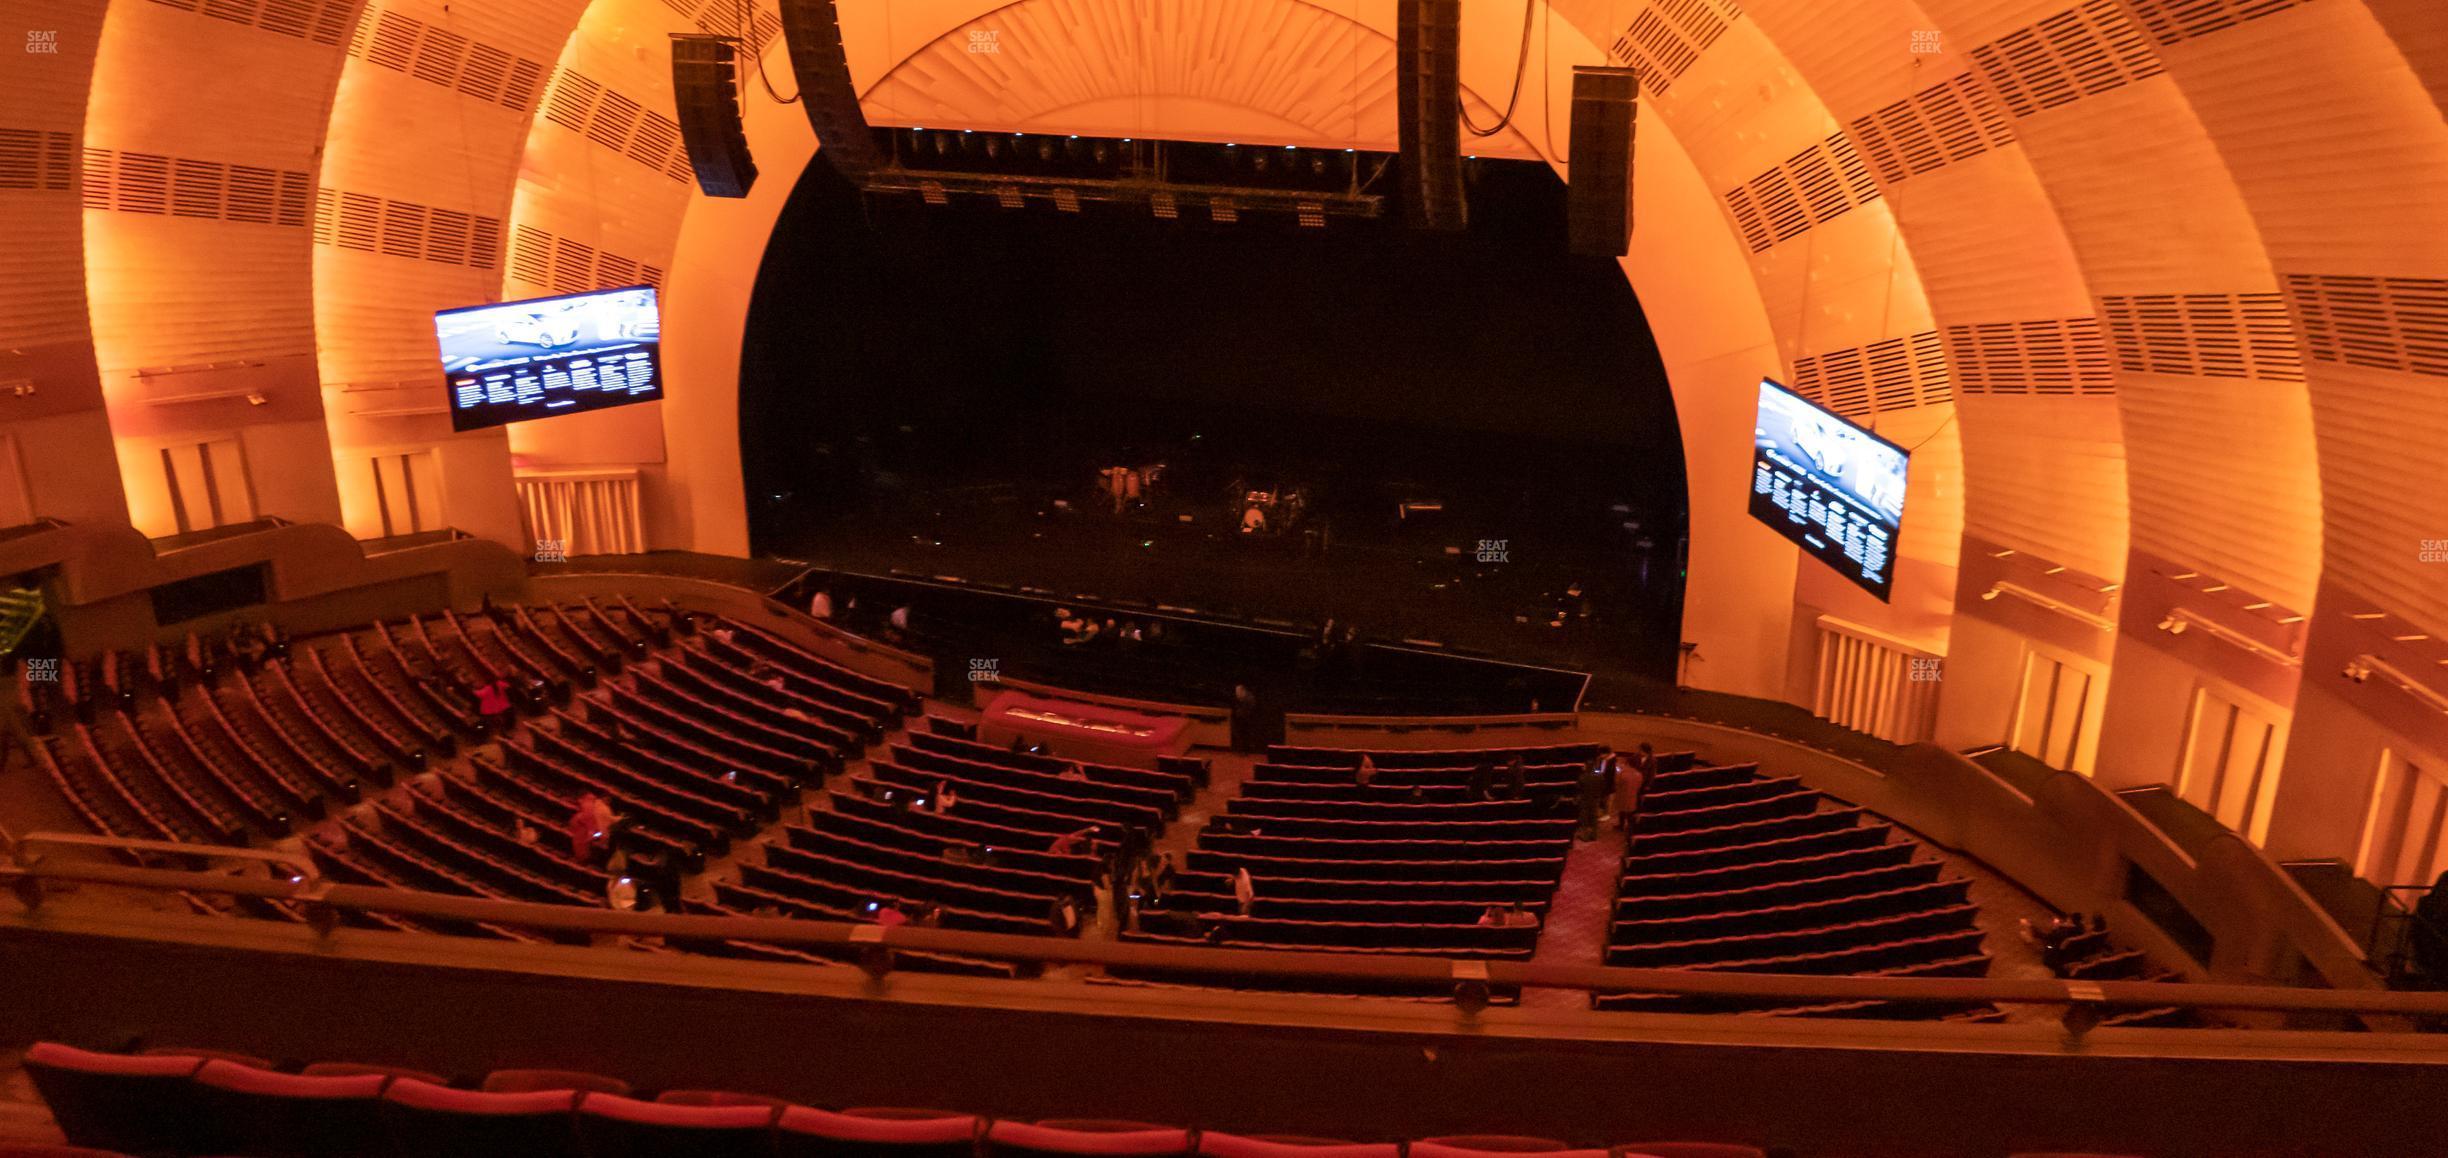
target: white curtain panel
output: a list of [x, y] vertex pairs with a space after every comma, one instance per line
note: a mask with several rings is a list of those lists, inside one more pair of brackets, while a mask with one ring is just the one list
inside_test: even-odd
[[635, 471], [519, 475], [516, 482], [527, 528], [541, 556], [555, 545], [568, 556], [637, 553], [645, 550], [638, 481]]

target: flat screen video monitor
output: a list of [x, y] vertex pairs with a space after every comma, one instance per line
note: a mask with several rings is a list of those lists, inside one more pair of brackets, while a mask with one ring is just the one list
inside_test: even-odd
[[434, 319], [448, 385], [454, 430], [464, 431], [652, 400], [662, 397], [659, 357], [659, 311], [655, 288], [635, 287], [438, 311]]
[[1779, 531], [1809, 553], [1884, 601], [1891, 597], [1893, 561], [1906, 495], [1908, 451], [1805, 399], [1770, 379], [1760, 383], [1755, 431], [1755, 461], [1749, 505], [1751, 515]]

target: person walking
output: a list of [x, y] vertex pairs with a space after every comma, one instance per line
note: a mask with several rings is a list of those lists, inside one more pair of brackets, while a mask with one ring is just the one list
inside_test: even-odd
[[1655, 760], [1649, 744], [1643, 742], [1632, 759], [1621, 768], [1616, 778], [1615, 791], [1616, 824], [1619, 830], [1629, 834], [1633, 828], [1641, 797], [1655, 767]]

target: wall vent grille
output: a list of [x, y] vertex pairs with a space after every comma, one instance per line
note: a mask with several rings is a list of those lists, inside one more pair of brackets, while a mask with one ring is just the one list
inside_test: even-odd
[[2146, 36], [2137, 28], [2117, 0], [2086, 0], [2080, 5], [2053, 15], [1973, 49], [1971, 56], [2009, 113], [2023, 118], [2158, 75], [2164, 70]]
[[2109, 396], [2115, 393], [2114, 365], [2096, 317], [1957, 325], [1944, 328], [1948, 358], [1959, 389], [1966, 394], [2066, 396]]
[[1840, 133], [1815, 144], [1724, 196], [1729, 212], [1752, 252], [1763, 252], [1880, 197], [1877, 185], [1850, 139]]
[[1795, 361], [1793, 387], [1797, 393], [1849, 418], [1949, 402], [1953, 399], [1952, 378], [1940, 335], [1932, 330], [1911, 335], [1801, 358]]
[[1636, 70], [1643, 94], [1663, 93], [1699, 59], [1700, 55], [1720, 38], [1741, 11], [1737, 5], [1706, 0], [1655, 0], [1644, 5], [1610, 46], [1609, 55], [1616, 64]]
[[71, 188], [75, 178], [75, 137], [66, 131], [0, 128], [0, 190], [33, 190], [63, 192]]
[[2143, 27], [2160, 45], [2169, 45], [2228, 29], [2249, 21], [2296, 7], [2305, 0], [2129, 0], [2131, 8]]
[[540, 62], [476, 41], [395, 11], [368, 8], [349, 43], [349, 56], [459, 92], [474, 99], [522, 112], [531, 108], [545, 67]]
[[2448, 279], [2305, 274], [2286, 274], [2282, 279], [2302, 328], [2305, 350], [2318, 361], [2448, 377]]
[[661, 268], [523, 224], [514, 228], [510, 256], [510, 276], [515, 280], [560, 294], [637, 285], [660, 286], [665, 272]]
[[313, 237], [317, 244], [387, 256], [485, 270], [498, 269], [503, 224], [495, 218], [359, 193], [323, 188], [317, 191]]
[[156, 4], [323, 45], [334, 46], [341, 44], [358, 9], [358, 0], [152, 0]]
[[216, 161], [87, 147], [83, 152], [83, 204], [85, 208], [301, 228], [308, 224], [311, 182], [307, 172], [228, 164]]
[[695, 183], [677, 121], [663, 112], [645, 108], [638, 101], [572, 69], [557, 69], [547, 90], [543, 108], [547, 119], [680, 184]]
[[1968, 71], [1949, 81], [1923, 90], [1851, 122], [1851, 136], [1882, 180], [1890, 185], [2012, 144], [2015, 139], [2010, 122], [1977, 74]]
[[2117, 365], [2126, 371], [2299, 382], [2303, 379], [2300, 349], [2284, 297], [2277, 293], [2247, 294], [2166, 294], [2105, 297], [2099, 300]]

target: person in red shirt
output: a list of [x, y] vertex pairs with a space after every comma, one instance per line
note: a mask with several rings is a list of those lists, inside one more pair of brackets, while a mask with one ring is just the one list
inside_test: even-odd
[[572, 842], [572, 857], [584, 861], [591, 860], [596, 853], [610, 843], [609, 830], [615, 817], [609, 805], [602, 797], [590, 792], [581, 795], [566, 827]]
[[490, 683], [476, 687], [475, 696], [479, 713], [485, 718], [491, 730], [498, 734], [506, 722], [512, 705], [509, 696], [509, 685], [507, 679], [497, 679]]

